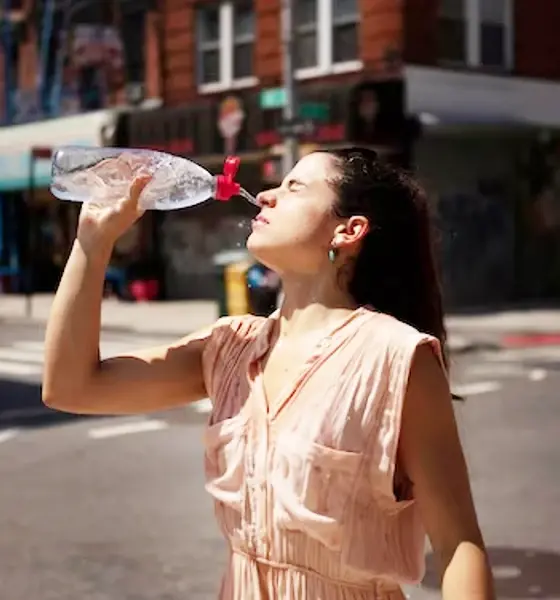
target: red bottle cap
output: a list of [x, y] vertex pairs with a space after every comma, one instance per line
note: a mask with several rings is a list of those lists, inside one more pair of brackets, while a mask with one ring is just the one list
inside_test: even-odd
[[234, 181], [236, 175], [240, 164], [240, 158], [235, 156], [228, 156], [225, 161], [224, 166], [223, 173], [216, 176], [216, 188], [215, 199], [221, 201], [228, 201], [231, 197], [239, 194], [240, 188], [240, 184]]

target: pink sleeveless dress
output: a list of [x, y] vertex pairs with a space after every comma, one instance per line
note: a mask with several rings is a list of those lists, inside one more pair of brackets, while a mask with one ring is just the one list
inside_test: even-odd
[[214, 500], [217, 520], [229, 544], [229, 561], [220, 592], [220, 600], [402, 600], [401, 583], [417, 583], [423, 578], [425, 532], [414, 500], [397, 501], [393, 493], [393, 480], [403, 401], [413, 354], [420, 343], [429, 343], [441, 359], [438, 341], [386, 315], [360, 307], [339, 326], [326, 334], [293, 382], [286, 382], [285, 391], [272, 414], [268, 410], [262, 382], [261, 360], [268, 350], [275, 315], [268, 319], [250, 316], [219, 319], [207, 344], [203, 358], [204, 377], [214, 406], [205, 437], [206, 488]]

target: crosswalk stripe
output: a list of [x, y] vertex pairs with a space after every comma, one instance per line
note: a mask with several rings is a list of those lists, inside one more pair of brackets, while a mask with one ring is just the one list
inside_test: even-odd
[[43, 353], [44, 351], [44, 341], [26, 340], [21, 341], [17, 340], [12, 343], [12, 347], [23, 350], [34, 352], [38, 352]]
[[3, 443], [8, 441], [12, 439], [18, 435], [19, 431], [16, 429], [10, 429], [6, 430], [0, 431], [0, 443]]
[[6, 360], [15, 362], [42, 363], [44, 358], [43, 353], [39, 353], [35, 351], [25, 351], [20, 349], [12, 348], [0, 347], [0, 360]]
[[470, 365], [465, 369], [465, 373], [477, 377], [477, 376], [510, 377], [524, 376], [526, 371], [524, 365], [517, 363], [497, 363], [487, 363]]
[[[125, 337], [121, 336], [115, 338], [105, 339], [101, 338], [100, 342], [100, 346], [129, 349], [134, 348], [140, 348], [160, 346], [170, 342], [170, 340], [149, 338]], [[24, 350], [43, 352], [45, 347], [44, 341], [40, 340], [20, 340], [12, 342], [12, 347]]]
[[529, 372], [528, 376], [531, 381], [536, 382], [542, 381], [547, 378], [547, 371], [544, 369], [535, 368], [537, 369], [533, 369]]
[[483, 394], [497, 391], [501, 389], [502, 385], [496, 381], [479, 381], [481, 382], [476, 382], [453, 386], [453, 392], [461, 396], [471, 396]]
[[[44, 349], [45, 345], [43, 340], [16, 340], [9, 346], [0, 346], [0, 374], [14, 376], [33, 376], [41, 374], [44, 360]], [[107, 340], [100, 340], [100, 353], [102, 358], [108, 358], [133, 351], [138, 348], [151, 347], [166, 343], [162, 340], [147, 337], [139, 338], [132, 336], [121, 335]]]
[[4, 375], [21, 376], [40, 375], [42, 372], [42, 366], [39, 364], [35, 364], [20, 362], [15, 362], [0, 360], [0, 374]]
[[103, 439], [125, 435], [137, 433], [156, 431], [166, 429], [170, 426], [165, 421], [157, 420], [146, 420], [144, 421], [138, 421], [103, 427], [92, 428], [88, 432], [88, 436], [92, 439]]
[[192, 408], [197, 412], [203, 414], [210, 413], [212, 409], [212, 403], [210, 399], [206, 398], [206, 399], [201, 400], [192, 404]]

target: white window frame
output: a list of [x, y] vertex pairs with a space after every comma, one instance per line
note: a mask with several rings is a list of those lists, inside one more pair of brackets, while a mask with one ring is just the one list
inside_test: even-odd
[[[257, 76], [251, 76], [237, 79], [233, 78], [234, 45], [235, 41], [249, 42], [249, 36], [238, 37], [237, 41], [235, 37], [234, 14], [234, 4], [230, 1], [225, 1], [218, 4], [219, 14], [219, 40], [202, 43], [198, 37], [196, 43], [197, 66], [200, 65], [200, 56], [204, 50], [219, 50], [219, 82], [198, 83], [198, 89], [200, 93], [211, 93], [231, 89], [237, 89], [254, 86], [257, 82]], [[256, 30], [251, 38], [256, 46]], [[203, 4], [199, 10], [204, 10]]]
[[512, 69], [514, 65], [514, 0], [505, 0], [505, 10], [503, 22], [504, 28], [504, 63], [503, 67], [483, 65], [481, 61], [481, 34], [482, 24], [480, 7], [483, 0], [464, 0], [465, 6], [464, 24], [465, 26], [465, 63], [445, 59], [441, 59], [439, 62], [445, 64], [464, 64], [469, 67], [480, 69], [492, 69], [508, 71]]
[[[360, 70], [363, 64], [360, 58], [354, 60], [337, 63], [333, 62], [333, 29], [336, 24], [342, 24], [350, 21], [343, 18], [335, 21], [333, 17], [333, 11], [332, 0], [318, 0], [317, 5], [316, 28], [318, 65], [311, 67], [307, 67], [296, 70], [295, 75], [296, 79], [304, 79], [349, 72]], [[358, 15], [357, 24], [360, 20]], [[358, 42], [358, 48], [361, 46]]]

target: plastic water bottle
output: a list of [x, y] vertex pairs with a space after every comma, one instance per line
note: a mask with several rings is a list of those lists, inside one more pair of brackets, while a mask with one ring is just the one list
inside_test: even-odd
[[133, 149], [106, 147], [63, 146], [54, 151], [52, 159], [52, 170], [51, 191], [58, 199], [79, 202], [94, 201], [98, 203], [109, 204], [125, 197], [134, 178], [143, 174], [149, 174], [152, 178], [144, 188], [138, 201], [141, 208], [148, 210], [171, 210], [194, 206], [212, 198], [226, 202], [233, 196], [239, 195], [256, 205], [257, 200], [235, 181], [240, 162], [239, 157], [226, 157], [222, 174], [214, 175], [193, 161], [163, 152], [145, 149]]

